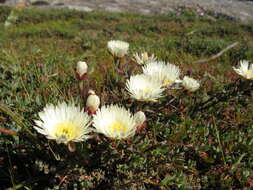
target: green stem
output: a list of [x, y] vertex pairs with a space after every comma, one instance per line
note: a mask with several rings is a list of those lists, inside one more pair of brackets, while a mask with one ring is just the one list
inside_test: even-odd
[[81, 103], [82, 101], [84, 105], [85, 104], [84, 95], [84, 80], [80, 80], [79, 83], [79, 94], [81, 99]]
[[115, 56], [114, 57], [114, 66], [118, 69], [120, 69], [120, 58], [119, 58]]
[[219, 145], [221, 151], [224, 164], [226, 164], [226, 162], [223, 150], [222, 144], [220, 139], [220, 135], [217, 127], [215, 123], [214, 126], [216, 131], [216, 135]]
[[12, 171], [13, 167], [12, 165], [10, 156], [8, 146], [6, 145], [7, 152], [9, 165], [10, 166], [9, 169], [10, 176], [12, 185], [13, 186], [13, 190], [16, 190], [15, 185], [14, 176]]

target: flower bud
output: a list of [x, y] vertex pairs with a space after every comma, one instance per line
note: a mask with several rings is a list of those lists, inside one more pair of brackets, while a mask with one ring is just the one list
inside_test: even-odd
[[187, 76], [186, 75], [183, 79], [182, 84], [183, 87], [187, 90], [191, 92], [193, 92], [199, 89], [200, 85], [198, 81], [194, 79]]
[[87, 75], [88, 67], [86, 62], [79, 61], [77, 64], [76, 71], [76, 75], [79, 80], [83, 80], [87, 78]]
[[87, 110], [89, 115], [92, 115], [96, 113], [96, 111], [99, 107], [100, 103], [100, 99], [95, 93], [93, 90], [89, 90], [88, 95], [89, 93], [89, 95], [86, 102], [86, 110]]
[[96, 95], [95, 91], [90, 89], [88, 92], [88, 95]]
[[145, 112], [139, 111], [138, 112], [134, 114], [134, 118], [137, 126], [137, 131], [140, 131], [146, 127], [145, 123], [144, 122], [146, 121], [146, 117], [144, 113]]

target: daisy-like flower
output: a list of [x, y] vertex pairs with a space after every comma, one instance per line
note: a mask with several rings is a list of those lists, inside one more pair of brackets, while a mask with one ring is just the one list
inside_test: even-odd
[[87, 74], [88, 68], [87, 63], [82, 61], [80, 61], [77, 63], [76, 70], [76, 75], [79, 80], [83, 80], [87, 78]]
[[129, 47], [129, 43], [123, 41], [117, 40], [112, 40], [108, 42], [107, 45], [108, 48], [111, 54], [116, 57], [124, 57], [128, 52]]
[[103, 106], [99, 109], [98, 109], [96, 113], [93, 117], [93, 125], [98, 133], [101, 133], [110, 138], [117, 139], [123, 139], [128, 138], [134, 136], [135, 132], [136, 132], [137, 124], [135, 119], [131, 112], [123, 107], [121, 107], [117, 105], [110, 105], [106, 106]]
[[150, 57], [147, 52], [144, 52], [140, 54], [137, 53], [133, 54], [134, 60], [137, 64], [142, 65], [144, 65], [148, 63], [156, 61], [156, 58], [153, 53]]
[[89, 126], [91, 123], [91, 119], [88, 114], [81, 111], [79, 107], [77, 107], [73, 104], [68, 105], [64, 102], [55, 106], [50, 104], [45, 107], [43, 111], [39, 112], [39, 120], [36, 120], [35, 122], [37, 126], [33, 126], [38, 132], [44, 135], [49, 139], [54, 139], [58, 143], [63, 143], [67, 144], [70, 142], [77, 142], [87, 140], [90, 136], [87, 134], [93, 130]]
[[150, 76], [161, 83], [163, 87], [167, 87], [172, 85], [179, 77], [180, 73], [180, 70], [178, 66], [172, 64], [159, 61], [160, 62], [153, 62], [149, 63], [142, 67], [143, 71], [143, 73]]
[[243, 61], [240, 61], [240, 67], [238, 68], [233, 67], [234, 71], [238, 74], [242, 76], [247, 79], [252, 80], [253, 80], [253, 68], [252, 64], [249, 64], [249, 61], [245, 60], [241, 60]]
[[191, 92], [193, 92], [199, 89], [200, 85], [198, 81], [190, 77], [186, 76], [185, 75], [182, 81], [182, 86], [187, 90]]
[[129, 77], [131, 78], [127, 80], [126, 84], [126, 88], [128, 91], [131, 97], [140, 101], [153, 101], [153, 102], [157, 101], [157, 99], [163, 96], [162, 94], [165, 89], [161, 87], [161, 85], [157, 80], [153, 80], [150, 76], [142, 74], [138, 74], [140, 75], [136, 75]]

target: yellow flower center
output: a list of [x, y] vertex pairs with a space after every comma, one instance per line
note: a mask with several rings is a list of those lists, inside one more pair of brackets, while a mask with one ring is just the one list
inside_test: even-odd
[[115, 121], [117, 122], [112, 123], [109, 127], [110, 134], [126, 134], [127, 130], [125, 126], [125, 124], [124, 126], [121, 122]]
[[68, 121], [64, 121], [56, 125], [54, 129], [53, 128], [53, 132], [57, 138], [56, 139], [57, 142], [60, 143], [66, 143], [76, 138], [77, 134], [77, 126], [72, 123]]
[[248, 70], [246, 71], [245, 72], [247, 80], [248, 79], [253, 79], [253, 71], [252, 70]]
[[162, 86], [168, 86], [172, 85], [172, 81], [168, 79], [164, 79], [162, 84], [164, 85]]

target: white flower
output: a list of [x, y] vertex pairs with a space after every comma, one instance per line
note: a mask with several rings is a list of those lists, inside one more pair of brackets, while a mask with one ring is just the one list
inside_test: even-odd
[[98, 109], [96, 113], [93, 117], [93, 125], [98, 133], [101, 133], [110, 138], [121, 139], [123, 139], [134, 136], [136, 130], [137, 124], [135, 120], [133, 115], [130, 112], [130, 111], [124, 108], [117, 105], [109, 105], [107, 106], [103, 106], [99, 109]]
[[159, 61], [160, 62], [153, 62], [149, 63], [142, 67], [143, 71], [143, 73], [150, 76], [161, 83], [162, 85], [162, 86], [166, 87], [170, 86], [178, 79], [180, 74], [180, 70], [178, 66], [172, 64]]
[[112, 40], [108, 42], [107, 45], [108, 48], [111, 54], [116, 57], [122, 57], [126, 55], [128, 51], [129, 47], [129, 44], [126, 42], [118, 40]]
[[6, 28], [12, 25], [12, 23], [7, 20], [6, 20], [4, 24], [4, 25]]
[[165, 89], [161, 87], [161, 85], [157, 80], [153, 80], [152, 78], [147, 75], [141, 74], [133, 76], [132, 76], [127, 80], [126, 87], [131, 97], [140, 101], [157, 101], [157, 99], [163, 96], [162, 94]]
[[134, 118], [136, 122], [137, 126], [139, 126], [144, 125], [142, 124], [146, 121], [146, 117], [144, 113], [145, 112], [139, 111], [138, 112], [134, 114]]
[[187, 76], [184, 76], [183, 80], [182, 81], [182, 86], [186, 89], [191, 92], [193, 92], [199, 89], [200, 85], [198, 81], [194, 79]]
[[153, 53], [151, 56], [150, 55], [149, 57], [147, 52], [144, 52], [140, 54], [137, 53], [133, 54], [134, 60], [137, 64], [142, 65], [144, 65], [148, 63], [156, 61], [156, 58]]
[[4, 25], [6, 28], [16, 23], [16, 22], [18, 18], [17, 12], [16, 14], [15, 11], [11, 11], [10, 15], [8, 16], [4, 24]]
[[100, 99], [95, 93], [93, 90], [89, 90], [88, 95], [89, 93], [89, 95], [86, 102], [86, 111], [87, 109], [89, 114], [94, 114], [99, 107], [100, 103]]
[[252, 64], [249, 64], [249, 61], [245, 60], [241, 60], [243, 61], [240, 61], [240, 67], [238, 68], [233, 67], [234, 71], [238, 74], [242, 76], [247, 79], [253, 80], [253, 68]]
[[35, 122], [37, 126], [33, 126], [38, 132], [44, 135], [49, 139], [53, 139], [57, 141], [57, 143], [64, 143], [66, 144], [70, 142], [76, 142], [83, 141], [89, 137], [88, 133], [92, 131], [89, 127], [91, 123], [91, 119], [87, 114], [80, 110], [80, 108], [72, 104], [68, 105], [64, 102], [55, 106], [50, 104], [45, 107], [43, 111], [39, 112], [39, 120], [36, 120]]
[[13, 22], [17, 22], [15, 21], [19, 18], [18, 17], [16, 14], [15, 16], [15, 12], [11, 12], [11, 13], [7, 18], [8, 21]]
[[82, 61], [80, 61], [77, 63], [76, 70], [77, 74], [79, 79], [84, 79], [86, 74], [87, 74], [88, 68], [87, 63]]

